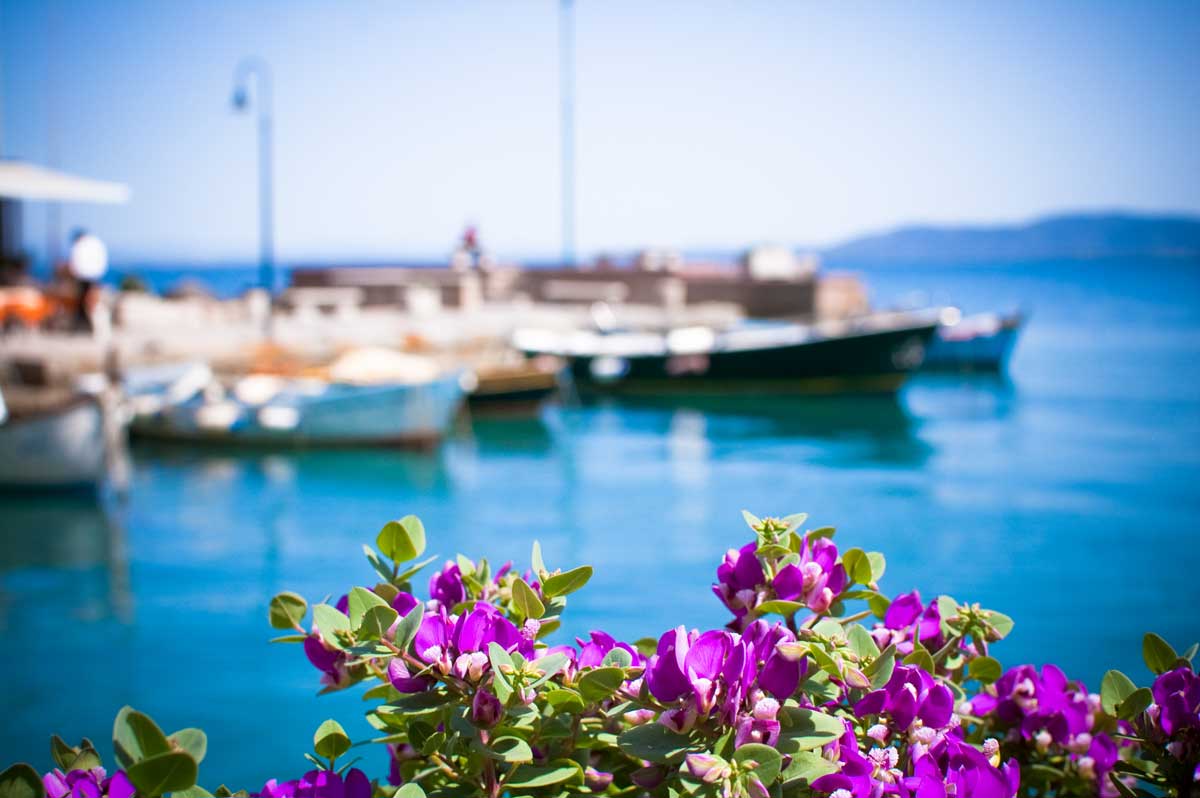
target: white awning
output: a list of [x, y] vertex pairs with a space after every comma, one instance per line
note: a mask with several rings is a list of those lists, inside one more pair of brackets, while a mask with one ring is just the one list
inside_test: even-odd
[[82, 202], [117, 204], [128, 202], [131, 190], [125, 184], [88, 179], [18, 161], [0, 160], [0, 198], [10, 199]]

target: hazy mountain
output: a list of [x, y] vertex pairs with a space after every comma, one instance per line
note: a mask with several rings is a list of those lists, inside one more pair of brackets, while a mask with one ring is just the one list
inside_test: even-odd
[[823, 252], [827, 261], [833, 263], [895, 261], [996, 261], [1154, 256], [1200, 256], [1200, 216], [1161, 216], [1114, 213], [1082, 214], [1051, 215], [1025, 224], [1001, 226], [910, 226], [883, 233], [861, 236]]

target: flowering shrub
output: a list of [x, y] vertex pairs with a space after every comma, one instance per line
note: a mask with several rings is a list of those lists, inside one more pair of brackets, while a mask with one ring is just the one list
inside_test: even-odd
[[[216, 789], [215, 796], [252, 795], [276, 798], [420, 798], [424, 796], [636, 796], [879, 798], [1013, 798], [1017, 796], [1192, 796], [1200, 785], [1200, 680], [1192, 666], [1197, 646], [1180, 656], [1161, 637], [1146, 635], [1143, 654], [1156, 680], [1140, 688], [1118, 671], [1108, 671], [1096, 695], [1052, 665], [1003, 668], [989, 651], [1014, 625], [1001, 613], [941, 596], [928, 603], [915, 591], [888, 598], [879, 590], [886, 563], [881, 553], [837, 548], [831, 527], [800, 532], [803, 516], [761, 519], [745, 514], [755, 538], [724, 556], [712, 590], [733, 616], [725, 628], [701, 631], [678, 628], [626, 643], [598, 630], [572, 644], [549, 644], [572, 595], [589, 581], [592, 568], [548, 569], [536, 544], [526, 573], [459, 556], [428, 579], [428, 600], [413, 595], [413, 579], [432, 559], [410, 565], [425, 552], [425, 528], [412, 516], [387, 524], [366, 554], [377, 581], [352, 588], [336, 602], [312, 605], [293, 592], [275, 595], [268, 614], [272, 626], [289, 632], [276, 641], [300, 644], [325, 693], [364, 684], [374, 736], [353, 744], [341, 725], [330, 719], [317, 728], [309, 773], [290, 781], [271, 780], [252, 793]], [[167, 794], [188, 798], [212, 796], [197, 784], [197, 766], [205, 755], [205, 735], [194, 728], [166, 735], [147, 716], [125, 707], [113, 727], [117, 771], [108, 776], [92, 743], [51, 742], [56, 769], [42, 776], [25, 764], [0, 773], [0, 798], [150, 798]], [[378, 745], [381, 777], [374, 782], [342, 758], [362, 743]]]

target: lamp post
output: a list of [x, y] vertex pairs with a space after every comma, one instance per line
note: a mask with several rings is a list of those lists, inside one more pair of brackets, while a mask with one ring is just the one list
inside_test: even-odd
[[275, 275], [273, 249], [273, 192], [272, 143], [272, 81], [270, 67], [262, 58], [249, 57], [242, 60], [235, 69], [232, 105], [235, 112], [248, 112], [252, 106], [257, 112], [258, 134], [258, 183], [260, 266], [260, 283], [270, 297], [275, 292]]

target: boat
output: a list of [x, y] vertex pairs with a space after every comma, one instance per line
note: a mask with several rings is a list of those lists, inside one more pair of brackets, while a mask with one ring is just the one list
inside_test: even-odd
[[228, 389], [216, 379], [187, 398], [135, 413], [129, 427], [136, 437], [183, 442], [286, 447], [380, 445], [425, 448], [435, 446], [446, 433], [462, 401], [467, 380], [458, 372], [422, 382], [389, 382], [362, 384], [301, 377], [293, 378], [254, 373], [239, 379]]
[[547, 400], [557, 393], [564, 364], [560, 359], [551, 357], [537, 357], [523, 360], [517, 363], [482, 365], [474, 369], [475, 387], [468, 393], [468, 406], [473, 414], [518, 413], [535, 411]]
[[513, 337], [514, 346], [529, 355], [554, 354], [567, 360], [570, 374], [580, 392], [629, 393], [810, 393], [821, 394], [849, 392], [890, 393], [898, 390], [910, 374], [921, 365], [927, 345], [937, 327], [937, 313], [879, 313], [848, 320], [832, 320], [808, 324], [767, 321], [746, 322], [723, 329], [698, 326], [659, 330], [518, 330]]
[[99, 397], [69, 390], [33, 389], [6, 385], [0, 405], [0, 489], [12, 490], [96, 491], [105, 484], [109, 471], [109, 448], [106, 442], [104, 411]]
[[928, 371], [999, 372], [1004, 370], [1025, 320], [1024, 315], [1018, 311], [1006, 314], [984, 313], [964, 317], [956, 309], [949, 309], [928, 348], [923, 368]]

